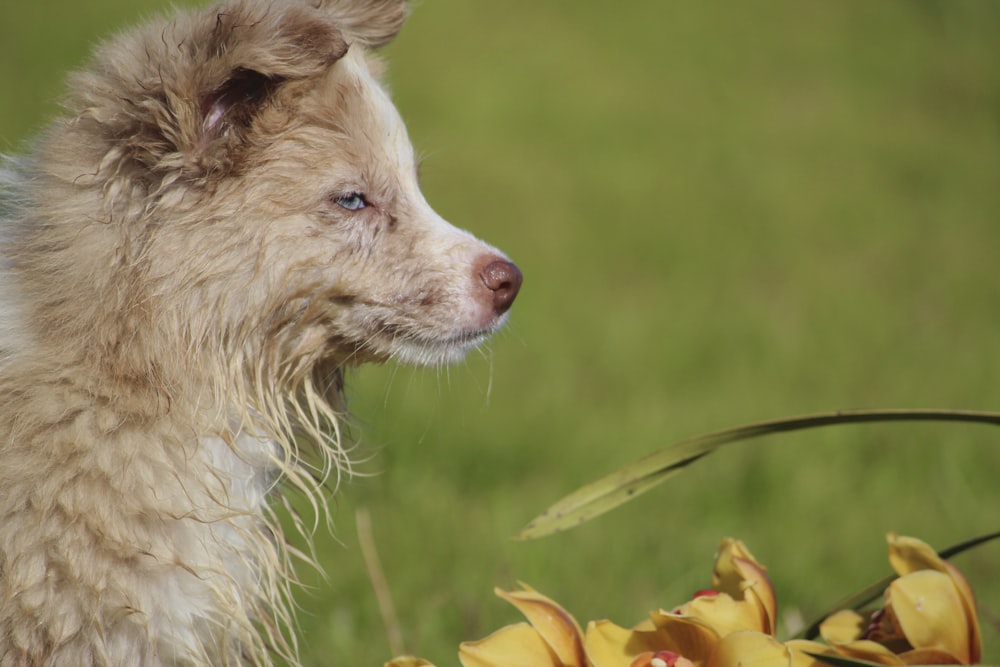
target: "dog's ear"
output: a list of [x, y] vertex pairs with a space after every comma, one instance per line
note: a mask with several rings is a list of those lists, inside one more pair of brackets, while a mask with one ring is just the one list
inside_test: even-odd
[[357, 43], [367, 48], [377, 48], [391, 41], [400, 30], [408, 14], [406, 0], [312, 0], [316, 5], [276, 3], [272, 5], [249, 2], [235, 3], [216, 12], [210, 34], [202, 36], [206, 46], [201, 54], [206, 75], [200, 97], [201, 135], [195, 147], [203, 150], [220, 137], [230, 134], [238, 136], [276, 89], [285, 81], [309, 78], [322, 72], [345, 54], [350, 44]]
[[100, 49], [91, 68], [73, 76], [67, 105], [77, 118], [70, 131], [88, 133], [67, 142], [101, 151], [101, 155], [82, 159], [100, 163], [96, 179], [126, 177], [150, 192], [166, 182], [229, 173], [240, 167], [253, 145], [255, 123], [269, 110], [278, 110], [312, 79], [325, 73], [353, 44], [372, 49], [388, 43], [399, 31], [408, 13], [404, 0], [227, 0], [212, 9], [184, 13], [169, 22], [153, 23], [110, 42]]
[[99, 180], [124, 176], [154, 189], [164, 180], [229, 172], [238, 165], [252, 134], [254, 122], [269, 106], [280, 107], [277, 96], [291, 84], [322, 75], [347, 52], [349, 43], [332, 13], [303, 2], [268, 2], [264, 0], [231, 0], [211, 9], [182, 14], [169, 22], [153, 23], [108, 42], [98, 51], [92, 67], [74, 75], [67, 104], [77, 117], [70, 130], [89, 134], [70, 143], [101, 150]]
[[368, 48], [378, 48], [388, 43], [398, 34], [409, 13], [407, 1], [403, 0], [316, 0], [318, 8], [329, 13], [343, 30], [349, 41], [358, 42]]
[[193, 124], [185, 148], [198, 157], [210, 161], [212, 150], [231, 151], [243, 138], [255, 116], [285, 82], [312, 78], [322, 73], [347, 52], [348, 45], [343, 32], [329, 15], [303, 5], [282, 5], [268, 6], [256, 3], [234, 3], [215, 11], [211, 24], [192, 37], [190, 74], [180, 73], [179, 89], [190, 86], [183, 96], [193, 105]]

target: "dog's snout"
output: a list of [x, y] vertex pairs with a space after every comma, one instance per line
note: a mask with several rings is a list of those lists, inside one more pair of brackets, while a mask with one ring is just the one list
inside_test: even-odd
[[521, 272], [516, 265], [509, 261], [500, 259], [494, 259], [485, 264], [480, 271], [479, 274], [484, 284], [492, 294], [492, 303], [494, 311], [497, 315], [501, 315], [509, 309], [518, 293], [523, 280]]

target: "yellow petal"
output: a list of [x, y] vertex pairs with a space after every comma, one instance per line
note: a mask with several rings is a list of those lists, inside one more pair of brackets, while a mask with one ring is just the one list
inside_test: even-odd
[[960, 664], [960, 660], [955, 656], [947, 652], [931, 649], [915, 649], [898, 655], [905, 665], [953, 665]]
[[965, 615], [969, 622], [969, 632], [968, 643], [971, 662], [977, 663], [981, 656], [981, 636], [974, 594], [963, 574], [952, 564], [940, 558], [930, 546], [915, 538], [900, 536], [890, 533], [887, 538], [889, 543], [889, 561], [895, 571], [901, 576], [921, 570], [934, 570], [944, 572], [950, 576], [962, 599]]
[[754, 561], [734, 557], [734, 565], [743, 577], [743, 596], [746, 601], [756, 605], [760, 615], [761, 631], [773, 635], [776, 629], [777, 613], [777, 601], [774, 589], [765, 569]]
[[918, 539], [889, 533], [887, 539], [889, 546], [889, 562], [898, 575], [903, 576], [912, 572], [923, 570], [944, 570], [944, 562], [930, 546]]
[[753, 556], [742, 541], [726, 538], [721, 542], [712, 576], [713, 588], [718, 591], [729, 595], [737, 601], [746, 600], [755, 604], [761, 617], [760, 623], [748, 628], [773, 634], [776, 626], [777, 604], [773, 587], [764, 567]]
[[731, 538], [726, 538], [721, 541], [716, 557], [715, 565], [712, 575], [713, 588], [726, 593], [733, 597], [741, 597], [742, 590], [743, 574], [735, 564], [734, 559], [740, 559], [759, 565], [759, 564], [742, 541]]
[[637, 656], [648, 651], [656, 651], [667, 648], [664, 635], [656, 631], [647, 631], [623, 628], [607, 620], [589, 622], [586, 630], [584, 643], [587, 657], [594, 667], [629, 667]]
[[932, 649], [949, 653], [956, 656], [962, 663], [969, 664], [973, 652], [969, 645], [970, 630], [962, 599], [949, 575], [935, 570], [920, 570], [908, 574], [894, 581], [888, 589], [888, 601], [908, 642], [916, 649]]
[[715, 645], [720, 640], [720, 633], [712, 626], [698, 618], [665, 612], [661, 610], [650, 615], [651, 619], [658, 630], [662, 633], [666, 640], [668, 648], [700, 664], [707, 660]]
[[423, 659], [412, 656], [401, 656], [391, 660], [391, 661], [384, 663], [384, 667], [434, 667], [433, 664]]
[[970, 654], [970, 664], [976, 664], [980, 661], [982, 649], [982, 642], [975, 597], [971, 588], [964, 576], [955, 566], [948, 562], [944, 562], [945, 570], [952, 580], [962, 600], [965, 614], [969, 624], [969, 632], [968, 643]]
[[719, 593], [714, 595], [697, 597], [681, 606], [677, 611], [680, 616], [696, 618], [715, 629], [719, 636], [725, 636], [732, 632], [744, 630], [764, 631], [767, 629], [760, 607], [755, 601], [737, 600], [725, 593]]
[[784, 643], [789, 650], [791, 655], [791, 663], [792, 667], [826, 667], [826, 664], [808, 654], [831, 655], [837, 655], [837, 651], [830, 646], [819, 642], [807, 640], [790, 640]]
[[633, 627], [634, 630], [641, 631], [654, 631], [656, 628], [652, 620], [647, 618], [641, 621]]
[[733, 633], [723, 638], [715, 648], [708, 663], [708, 667], [790, 667], [792, 660], [790, 650], [771, 636], [760, 632], [750, 631], [742, 631]]
[[482, 640], [462, 643], [459, 649], [459, 660], [464, 667], [511, 667], [515, 665], [519, 667], [561, 667], [561, 663], [547, 643], [529, 623], [519, 623], [504, 627]]
[[870, 621], [868, 616], [852, 610], [843, 610], [833, 613], [820, 623], [820, 635], [828, 642], [839, 644], [847, 643], [859, 639], [864, 633]]
[[820, 625], [820, 634], [835, 649], [835, 653], [856, 659], [884, 665], [903, 665], [902, 660], [891, 650], [882, 644], [868, 639], [860, 639], [867, 631], [871, 622], [871, 614], [863, 614], [850, 610], [842, 610], [827, 617]]
[[837, 653], [847, 657], [866, 661], [882, 665], [897, 666], [904, 664], [901, 658], [885, 647], [876, 642], [868, 640], [860, 640], [844, 644], [839, 644], [835, 646]]
[[582, 643], [582, 632], [575, 619], [558, 604], [546, 596], [533, 590], [507, 592], [497, 588], [495, 593], [516, 607], [530, 622], [556, 655], [561, 663], [568, 667], [586, 667], [586, 660]]

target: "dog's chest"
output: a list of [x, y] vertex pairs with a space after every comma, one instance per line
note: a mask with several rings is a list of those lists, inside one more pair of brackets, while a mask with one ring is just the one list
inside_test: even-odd
[[231, 445], [219, 437], [206, 437], [199, 440], [200, 455], [205, 464], [215, 471], [225, 499], [224, 504], [234, 511], [242, 513], [259, 514], [274, 486], [277, 475], [276, 457], [279, 453], [279, 446], [272, 440], [241, 431]]
[[266, 585], [278, 546], [266, 519], [268, 496], [274, 487], [277, 475], [273, 461], [277, 446], [274, 442], [243, 433], [230, 443], [218, 437], [199, 438], [197, 456], [190, 463], [202, 471], [201, 488], [192, 482], [187, 484], [186, 498], [191, 504], [191, 511], [175, 523], [167, 550], [183, 567], [166, 569], [155, 581], [156, 592], [150, 613], [151, 638], [160, 652], [178, 657], [195, 655], [218, 643], [220, 636], [242, 644], [252, 637], [252, 615], [271, 594]]

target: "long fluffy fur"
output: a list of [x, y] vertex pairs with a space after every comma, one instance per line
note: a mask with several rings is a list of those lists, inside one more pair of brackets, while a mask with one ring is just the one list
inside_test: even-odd
[[320, 511], [325, 507], [324, 481], [350, 467], [338, 433], [344, 367], [391, 358], [437, 364], [458, 358], [502, 324], [521, 275], [499, 252], [439, 219], [418, 193], [412, 151], [367, 51], [390, 41], [405, 21], [406, 6], [395, 0], [234, 0], [218, 6], [152, 22], [105, 44], [87, 69], [71, 76], [65, 116], [51, 126], [28, 156], [7, 162], [0, 172], [0, 587], [0, 665], [269, 665], [274, 655], [296, 662], [290, 593], [293, 555], [268, 504], [279, 483], [297, 486]]

